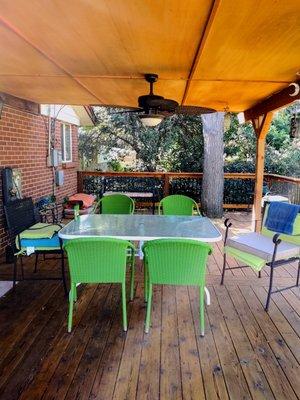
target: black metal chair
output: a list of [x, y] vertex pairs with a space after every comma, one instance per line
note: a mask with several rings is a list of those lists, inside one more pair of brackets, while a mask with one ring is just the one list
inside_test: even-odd
[[59, 205], [56, 201], [56, 200], [55, 196], [43, 196], [45, 197], [41, 197], [35, 204], [35, 207], [38, 211], [42, 222], [53, 224], [59, 224], [61, 221], [59, 210], [60, 203]]
[[[36, 278], [25, 278], [22, 259], [26, 254], [22, 249], [20, 234], [27, 230], [38, 230], [43, 228], [35, 227], [33, 226], [40, 221], [39, 215], [35, 208], [31, 198], [24, 198], [15, 200], [8, 203], [4, 206], [5, 215], [10, 242], [14, 254], [13, 259], [14, 266], [13, 275], [13, 288], [15, 288], [17, 277], [17, 267], [18, 259], [20, 257], [22, 277], [23, 280], [62, 280], [65, 293], [68, 294], [65, 276], [64, 252], [62, 246], [62, 241], [59, 237], [59, 246], [52, 249], [46, 250], [38, 246], [34, 246], [35, 260], [35, 267], [34, 272], [37, 271], [38, 258], [39, 254], [61, 254], [61, 270], [62, 276], [58, 278], [54, 277]], [[63, 227], [57, 224], [47, 224], [57, 227], [56, 233]]]
[[[257, 271], [260, 279], [261, 276], [261, 269], [265, 266], [270, 266], [270, 277], [269, 286], [265, 310], [268, 311], [271, 297], [271, 294], [279, 292], [299, 286], [300, 278], [300, 211], [294, 223], [294, 231], [292, 235], [281, 234], [268, 230], [265, 224], [268, 208], [270, 203], [266, 203], [263, 212], [263, 224], [261, 233], [254, 232], [242, 234], [235, 237], [228, 238], [229, 230], [232, 225], [229, 219], [225, 219], [225, 228], [223, 270], [222, 269], [221, 285], [224, 283], [225, 271], [228, 270], [250, 267]], [[298, 268], [295, 285], [290, 286], [273, 290], [273, 281], [275, 268], [298, 260]], [[247, 265], [230, 267], [227, 264], [227, 255], [232, 257]]]

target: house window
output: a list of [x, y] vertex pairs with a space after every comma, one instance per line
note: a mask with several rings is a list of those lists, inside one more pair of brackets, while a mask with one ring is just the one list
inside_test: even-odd
[[68, 162], [72, 162], [72, 134], [71, 125], [67, 124], [62, 124], [61, 127], [61, 139], [62, 157], [62, 161], [63, 163]]

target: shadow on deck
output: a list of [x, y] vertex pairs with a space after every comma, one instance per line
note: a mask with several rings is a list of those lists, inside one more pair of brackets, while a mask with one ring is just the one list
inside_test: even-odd
[[[120, 289], [117, 285], [81, 285], [74, 315], [74, 329], [70, 335], [66, 330], [67, 303], [61, 284], [54, 281], [20, 282], [17, 286], [15, 293], [10, 292], [0, 300], [0, 398], [5, 400], [64, 399], [159, 399], [163, 400], [176, 399], [296, 399], [300, 392], [300, 340], [300, 305], [299, 288], [272, 295], [269, 313], [264, 312], [269, 269], [264, 270], [260, 280], [251, 269], [227, 271], [224, 288], [219, 285], [222, 262], [222, 243], [217, 243], [208, 264], [207, 284], [211, 294], [211, 305], [206, 307], [206, 333], [204, 339], [199, 336], [197, 291], [193, 288], [168, 286], [155, 288], [153, 301], [152, 324], [149, 335], [144, 333], [145, 306], [143, 296], [142, 266], [138, 265], [135, 300], [128, 304], [129, 329], [126, 335], [122, 330], [121, 322]], [[296, 265], [292, 264], [275, 270], [277, 286], [294, 284], [296, 275]], [[231, 213], [237, 231], [249, 230], [251, 215], [243, 213]], [[39, 274], [58, 273], [59, 260], [47, 260], [40, 263]], [[1, 280], [11, 274], [11, 266], [2, 265], [1, 270]], [[33, 259], [26, 260], [26, 274], [33, 272]]]

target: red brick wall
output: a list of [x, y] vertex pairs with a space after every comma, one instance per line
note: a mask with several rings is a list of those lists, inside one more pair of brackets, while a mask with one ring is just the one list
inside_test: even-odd
[[[22, 176], [22, 195], [33, 197], [34, 200], [43, 196], [52, 194], [52, 185], [53, 179], [52, 172], [52, 168], [47, 167], [46, 160], [48, 145], [48, 134], [45, 124], [45, 120], [47, 126], [47, 118], [42, 116], [15, 109], [8, 106], [4, 106], [0, 123], [0, 170], [4, 167], [10, 167], [20, 169]], [[56, 195], [59, 200], [77, 191], [77, 175], [78, 163], [77, 136], [78, 130], [77, 126], [72, 125], [73, 162], [70, 164], [65, 164], [64, 172], [64, 185], [60, 187], [55, 187]], [[2, 183], [0, 178], [0, 256], [4, 251], [7, 241], [4, 225], [2, 194]], [[55, 147], [60, 150], [60, 126], [61, 122], [57, 121], [56, 126], [56, 142]]]

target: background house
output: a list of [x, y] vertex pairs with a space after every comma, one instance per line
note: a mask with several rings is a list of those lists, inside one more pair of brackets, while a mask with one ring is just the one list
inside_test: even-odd
[[133, 170], [136, 168], [137, 164], [136, 156], [136, 152], [132, 150], [126, 150], [119, 148], [112, 148], [109, 152], [103, 153], [97, 153], [97, 163], [94, 168], [102, 171], [125, 170]]
[[[6, 94], [1, 93], [0, 102], [1, 106], [0, 133], [0, 168], [9, 167], [20, 170], [22, 195], [31, 197], [35, 200], [43, 196], [54, 194], [59, 201], [77, 191], [78, 150], [77, 145], [78, 126], [83, 125], [92, 125], [94, 120], [92, 111], [89, 107], [56, 105], [41, 105]], [[0, 257], [4, 252], [7, 242], [3, 211], [2, 182], [0, 182]], [[50, 146], [56, 149], [61, 160], [57, 168], [50, 167], [47, 161]], [[55, 169], [64, 171], [64, 179], [62, 186], [57, 186], [54, 180]], [[52, 131], [52, 137], [49, 141], [49, 116], [51, 121]]]

